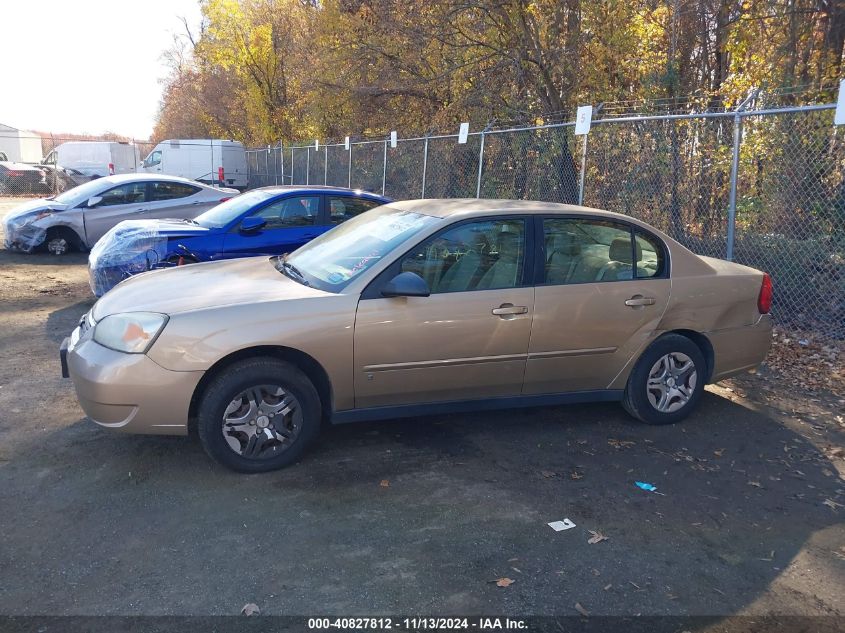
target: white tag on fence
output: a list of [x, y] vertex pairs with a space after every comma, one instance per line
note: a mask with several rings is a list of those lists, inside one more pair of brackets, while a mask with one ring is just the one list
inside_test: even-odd
[[346, 151], [350, 150], [350, 138], [351, 137], [347, 136], [345, 138], [344, 146]]
[[841, 125], [845, 124], [845, 80], [842, 80], [839, 87], [837, 103], [834, 119], [834, 123], [837, 125]]
[[316, 140], [315, 138], [315, 152], [318, 152], [319, 150], [319, 140]]
[[575, 135], [585, 135], [589, 133], [591, 126], [592, 106], [590, 105], [578, 107], [576, 116]]
[[459, 134], [458, 139], [458, 144], [466, 144], [467, 142], [469, 130], [469, 122], [465, 122], [460, 124]]
[[390, 136], [390, 144], [391, 148], [395, 148], [397, 147], [398, 139], [397, 131], [391, 131]]

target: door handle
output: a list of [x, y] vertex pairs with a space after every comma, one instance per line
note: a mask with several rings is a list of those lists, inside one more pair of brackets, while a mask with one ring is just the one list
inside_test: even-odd
[[509, 303], [504, 303], [500, 307], [492, 309], [492, 314], [498, 316], [509, 316], [522, 314], [526, 314], [528, 310], [527, 306], [515, 306]]
[[655, 304], [655, 299], [651, 297], [644, 297], [640, 295], [636, 295], [631, 298], [625, 301], [625, 305], [631, 307], [637, 307]]

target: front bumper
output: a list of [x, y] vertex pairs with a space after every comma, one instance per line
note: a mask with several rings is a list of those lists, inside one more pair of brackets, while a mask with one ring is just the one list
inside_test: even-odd
[[129, 433], [168, 435], [187, 435], [189, 409], [192, 396], [204, 372], [200, 371], [179, 372], [165, 369], [143, 354], [126, 354], [109, 349], [92, 340], [93, 328], [83, 333], [78, 328], [63, 344], [59, 354], [64, 357], [63, 368], [72, 380], [81, 407], [90, 419], [101, 426]]
[[46, 238], [46, 230], [31, 224], [17, 225], [7, 222], [4, 226], [4, 247], [9, 250], [16, 250], [29, 253], [42, 244]]

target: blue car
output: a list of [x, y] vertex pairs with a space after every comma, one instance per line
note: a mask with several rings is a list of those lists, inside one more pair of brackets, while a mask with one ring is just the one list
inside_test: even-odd
[[91, 250], [89, 258], [89, 281], [93, 293], [99, 297], [129, 276], [158, 268], [208, 261], [260, 255], [276, 255], [292, 251], [333, 227], [368, 210], [392, 201], [380, 195], [342, 188], [310, 186], [278, 186], [252, 190], [218, 205], [193, 219], [128, 220], [121, 222], [104, 235]]

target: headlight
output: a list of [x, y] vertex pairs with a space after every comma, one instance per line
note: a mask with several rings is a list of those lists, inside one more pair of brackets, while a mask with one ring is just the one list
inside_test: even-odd
[[109, 315], [98, 322], [95, 327], [93, 338], [97, 343], [114, 350], [127, 353], [145, 353], [152, 344], [167, 322], [168, 316], [163, 314], [146, 312], [129, 313]]

